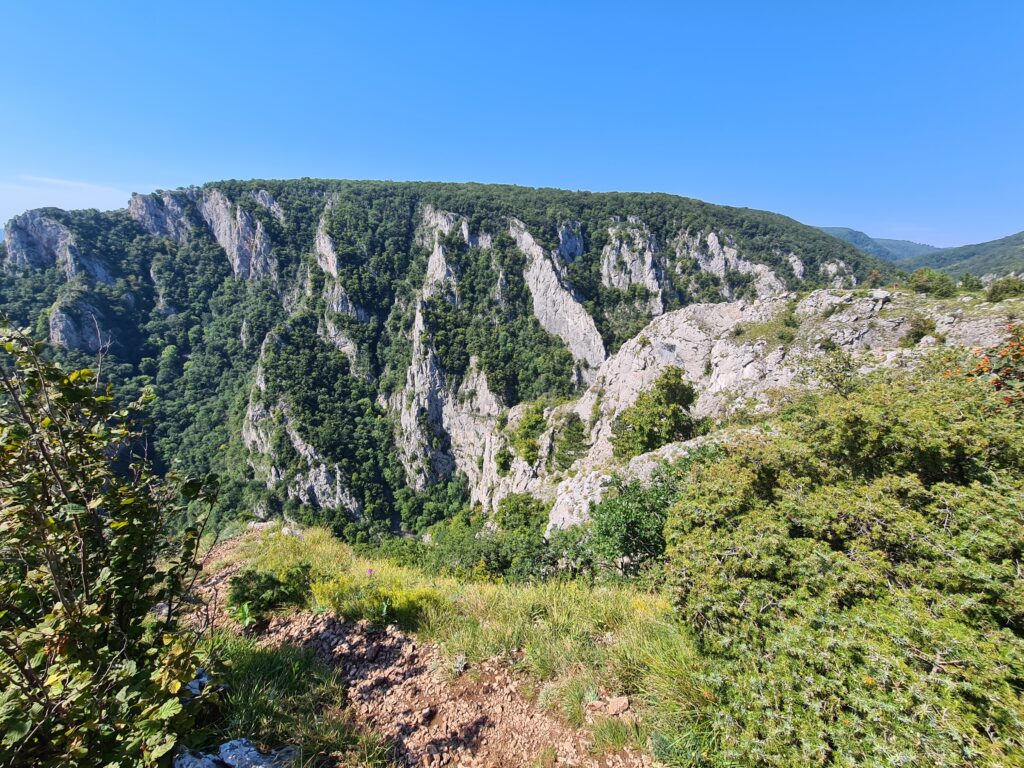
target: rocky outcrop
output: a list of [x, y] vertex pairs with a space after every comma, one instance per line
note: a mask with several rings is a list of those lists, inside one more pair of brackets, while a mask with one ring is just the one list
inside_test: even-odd
[[712, 231], [706, 234], [702, 231], [694, 233], [688, 231], [680, 233], [676, 245], [677, 257], [695, 260], [702, 271], [715, 275], [723, 281], [723, 291], [727, 298], [734, 299], [734, 293], [726, 279], [729, 272], [735, 272], [751, 276], [757, 297], [767, 298], [779, 295], [785, 292], [785, 286], [771, 268], [765, 265], [751, 262], [741, 256], [732, 242], [726, 238], [724, 243], [717, 233]]
[[[327, 460], [301, 436], [284, 401], [279, 401], [269, 408], [255, 399], [250, 399], [243, 422], [242, 440], [250, 455], [250, 466], [270, 490], [278, 490], [282, 485], [287, 496], [317, 509], [343, 509], [354, 519], [358, 519], [362, 511], [362, 504], [348, 491], [345, 475], [339, 467]], [[277, 466], [279, 458], [273, 451], [274, 434], [280, 431], [285, 435], [302, 462], [303, 468], [286, 474]]]
[[248, 197], [260, 206], [268, 211], [278, 222], [283, 224], [285, 219], [284, 210], [272, 195], [265, 188], [248, 192]]
[[822, 264], [819, 272], [831, 282], [831, 287], [836, 289], [851, 288], [856, 285], [856, 278], [852, 273], [847, 264], [842, 259], [835, 259]]
[[104, 328], [102, 312], [92, 303], [82, 299], [73, 301], [58, 300], [49, 311], [49, 340], [52, 345], [65, 349], [83, 351], [91, 354], [95, 354], [110, 345], [112, 341], [110, 333]]
[[406, 373], [405, 388], [395, 396], [400, 399], [395, 410], [399, 412], [399, 427], [396, 437], [398, 451], [410, 485], [417, 490], [422, 490], [432, 483], [451, 477], [455, 468], [455, 462], [450, 450], [448, 435], [443, 430], [446, 380], [439, 361], [425, 330], [421, 302], [416, 305], [412, 334], [412, 361]]
[[271, 254], [271, 242], [262, 224], [242, 208], [234, 204], [218, 189], [214, 188], [203, 193], [197, 201], [197, 209], [218, 242], [228, 256], [234, 275], [240, 279], [253, 280], [272, 275], [276, 265]]
[[8, 271], [15, 271], [27, 268], [39, 269], [58, 268], [69, 281], [82, 273], [100, 282], [108, 284], [114, 282], [109, 269], [100, 259], [85, 256], [81, 253], [73, 233], [64, 225], [39, 210], [32, 210], [11, 219], [4, 227], [4, 238], [6, 245], [7, 257], [3, 267]]
[[164, 191], [151, 194], [133, 194], [129, 202], [128, 211], [130, 216], [151, 236], [171, 239], [178, 244], [185, 242], [195, 226], [187, 208], [188, 203], [187, 194]]
[[527, 264], [524, 270], [524, 277], [532, 296], [534, 314], [543, 328], [564, 341], [576, 360], [584, 363], [587, 369], [595, 369], [605, 358], [604, 344], [593, 319], [587, 312], [570, 289], [563, 284], [551, 259], [518, 219], [510, 219], [510, 233], [518, 247], [527, 257]]
[[607, 287], [626, 291], [635, 284], [648, 292], [647, 311], [652, 315], [662, 314], [663, 308], [661, 268], [655, 258], [656, 243], [653, 235], [644, 223], [635, 216], [630, 216], [626, 222], [608, 228], [609, 242], [603, 249], [601, 262], [602, 282]]

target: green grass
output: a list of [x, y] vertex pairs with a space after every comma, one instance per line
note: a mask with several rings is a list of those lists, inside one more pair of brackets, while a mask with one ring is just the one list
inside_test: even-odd
[[216, 745], [233, 738], [248, 738], [266, 751], [294, 744], [300, 750], [299, 766], [337, 765], [340, 758], [345, 766], [372, 768], [392, 765], [389, 746], [369, 733], [359, 731], [352, 722], [345, 708], [345, 693], [340, 670], [332, 670], [316, 662], [310, 652], [287, 647], [266, 649], [250, 639], [230, 634], [221, 634], [214, 638], [214, 652], [225, 666], [223, 679], [227, 687], [220, 713], [221, 717], [212, 728], [210, 743]]
[[[577, 582], [552, 582], [533, 584], [466, 582], [359, 556], [324, 529], [307, 529], [302, 537], [288, 536], [271, 529], [254, 537], [234, 555], [259, 568], [281, 574], [299, 564], [309, 564], [313, 580], [310, 609], [334, 611], [347, 617], [399, 623], [425, 640], [438, 643], [448, 660], [445, 668], [454, 669], [454, 661], [463, 654], [472, 666], [496, 656], [513, 660], [531, 688], [536, 685], [538, 705], [576, 727], [585, 726], [585, 705], [598, 697], [598, 691], [621, 692], [637, 696], [640, 716], [662, 724], [673, 733], [678, 727], [671, 715], [687, 706], [677, 699], [677, 691], [690, 695], [684, 680], [651, 680], [670, 671], [685, 673], [688, 667], [682, 662], [672, 671], [657, 654], [690, 654], [691, 647], [678, 627], [669, 634], [671, 606], [665, 598], [627, 585], [591, 586]], [[620, 726], [601, 722], [594, 725], [595, 745], [608, 752], [626, 738]], [[639, 730], [632, 726], [631, 742], [640, 743]]]

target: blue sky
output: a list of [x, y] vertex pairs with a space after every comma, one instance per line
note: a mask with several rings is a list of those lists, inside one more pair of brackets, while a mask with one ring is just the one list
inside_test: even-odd
[[0, 219], [37, 205], [122, 207], [129, 193], [227, 178], [339, 177], [498, 182], [595, 190], [665, 191], [721, 203], [775, 210], [811, 224], [852, 226], [872, 234], [949, 245], [985, 240], [1024, 230], [1024, 3], [1018, 2], [557, 2], [293, 2], [112, 3], [8, 2], [0, 10]]

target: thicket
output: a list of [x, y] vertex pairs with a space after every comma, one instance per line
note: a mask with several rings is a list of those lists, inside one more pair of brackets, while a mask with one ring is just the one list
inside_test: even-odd
[[773, 426], [773, 434], [747, 438], [718, 463], [698, 465], [667, 521], [668, 564], [680, 617], [697, 639], [690, 698], [679, 704], [690, 740], [665, 747], [681, 764], [693, 762], [694, 744], [714, 755], [713, 764], [840, 764], [1019, 765], [1024, 754], [1024, 705], [1019, 677], [1024, 665], [1024, 616], [1018, 596], [1024, 540], [1024, 424], [1019, 409], [988, 386], [933, 365], [917, 373], [886, 376], [846, 394], [813, 396]]
[[616, 419], [613, 425], [612, 445], [616, 457], [627, 459], [656, 449], [669, 443], [686, 440], [694, 436], [695, 422], [688, 410], [696, 399], [696, 391], [685, 379], [685, 372], [677, 366], [668, 366], [659, 375], [652, 387], [640, 393], [634, 404], [625, 409]]
[[172, 536], [170, 526], [188, 518], [184, 505], [209, 500], [203, 482], [158, 478], [145, 456], [145, 438], [139, 427], [142, 402], [123, 407], [90, 369], [69, 372], [41, 358], [42, 346], [6, 328], [0, 334], [0, 764], [11, 766], [151, 766], [167, 755], [203, 712], [202, 696], [184, 695], [200, 661], [196, 638], [179, 626], [186, 594], [197, 570], [196, 553], [201, 531], [193, 525]]

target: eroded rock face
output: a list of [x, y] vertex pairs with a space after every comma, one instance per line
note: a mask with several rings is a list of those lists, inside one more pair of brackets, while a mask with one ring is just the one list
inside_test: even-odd
[[748, 261], [742, 257], [732, 243], [728, 241], [723, 242], [716, 232], [705, 233], [701, 231], [696, 233], [684, 232], [680, 234], [676, 244], [677, 256], [684, 258], [695, 259], [701, 270], [714, 275], [723, 280], [724, 293], [729, 298], [733, 298], [733, 292], [725, 279], [728, 272], [733, 271], [752, 276], [756, 294], [760, 298], [767, 298], [785, 293], [786, 287], [770, 267]]
[[588, 369], [597, 368], [605, 358], [604, 344], [592, 317], [588, 314], [571, 290], [562, 283], [552, 261], [519, 220], [513, 218], [510, 222], [510, 233], [519, 248], [527, 257], [527, 265], [524, 271], [524, 277], [532, 296], [534, 314], [543, 328], [550, 333], [561, 338], [577, 360], [586, 364]]
[[[268, 489], [273, 490], [283, 487], [287, 496], [317, 509], [343, 509], [355, 520], [362, 515], [362, 504], [348, 489], [346, 476], [341, 468], [324, 457], [316, 448], [303, 438], [284, 399], [268, 405], [263, 402], [266, 390], [266, 382], [262, 362], [270, 348], [276, 341], [269, 336], [261, 346], [260, 360], [241, 429], [242, 440], [249, 454], [249, 464], [258, 480], [263, 481]], [[292, 450], [302, 459], [303, 469], [286, 476], [277, 465], [279, 460], [274, 448], [275, 437], [285, 436]]]
[[202, 194], [197, 201], [197, 209], [218, 242], [228, 256], [235, 277], [247, 280], [264, 278], [272, 274], [276, 266], [271, 254], [271, 241], [264, 229], [263, 224], [240, 207], [235, 205], [219, 189], [212, 189]]
[[104, 327], [102, 314], [90, 301], [78, 300], [73, 302], [59, 301], [49, 310], [49, 340], [52, 345], [66, 349], [83, 351], [93, 355], [112, 343], [111, 335]]
[[165, 191], [152, 194], [133, 194], [129, 202], [128, 211], [130, 216], [149, 234], [155, 237], [168, 238], [179, 244], [185, 242], [195, 226], [187, 210], [185, 194]]
[[284, 210], [272, 195], [265, 189], [254, 190], [248, 193], [249, 198], [268, 211], [278, 222], [283, 224], [285, 219]]
[[629, 216], [628, 221], [608, 228], [609, 241], [602, 251], [602, 282], [606, 287], [627, 290], [634, 285], [645, 289], [649, 293], [648, 312], [652, 315], [662, 314], [663, 309], [661, 268], [656, 259], [656, 241], [646, 225], [635, 216]]
[[80, 274], [88, 275], [99, 282], [110, 284], [113, 280], [109, 268], [99, 259], [83, 256], [71, 231], [64, 225], [39, 210], [32, 210], [11, 219], [4, 227], [4, 238], [6, 245], [7, 256], [4, 266], [9, 272], [26, 268], [45, 269], [56, 267], [62, 271], [66, 279], [70, 281]]

